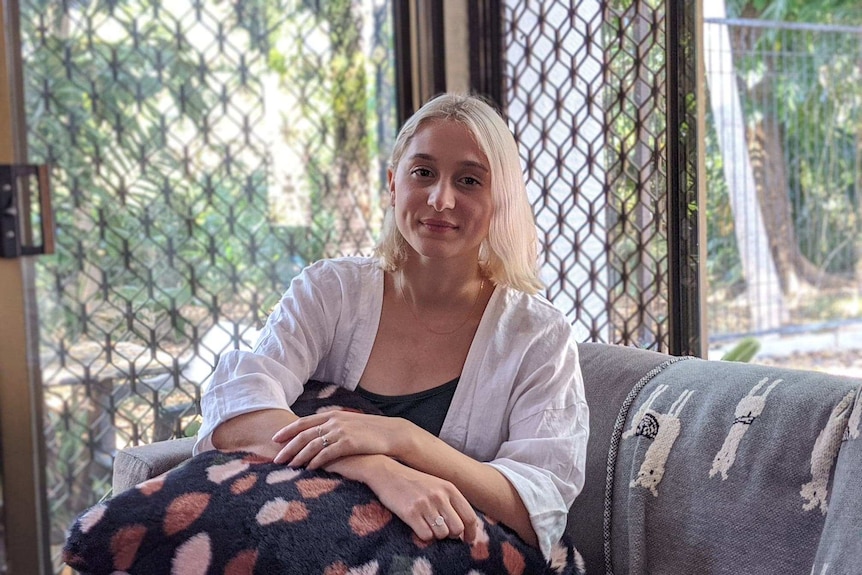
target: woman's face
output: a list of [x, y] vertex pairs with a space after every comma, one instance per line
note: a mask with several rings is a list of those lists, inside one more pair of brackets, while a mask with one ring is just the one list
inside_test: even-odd
[[488, 234], [493, 208], [489, 162], [474, 140], [470, 132], [458, 122], [443, 120], [434, 120], [420, 125], [401, 157], [394, 173], [389, 171], [390, 202], [394, 208], [396, 225], [408, 244], [417, 254], [432, 259], [461, 257], [477, 262], [479, 246]]

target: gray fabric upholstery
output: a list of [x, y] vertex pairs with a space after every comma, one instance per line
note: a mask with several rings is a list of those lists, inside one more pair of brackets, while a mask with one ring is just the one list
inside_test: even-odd
[[855, 400], [855, 406], [849, 416], [843, 442], [835, 469], [828, 514], [817, 552], [812, 573], [817, 574], [825, 573], [829, 574], [858, 573], [862, 568], [862, 479], [862, 418], [862, 388]]
[[[680, 521], [670, 513], [661, 517], [666, 533], [657, 541], [655, 531], [644, 533], [643, 544], [660, 554], [702, 527], [697, 522], [715, 523], [722, 536], [732, 535], [747, 545], [746, 530], [759, 530], [762, 526], [747, 522], [733, 524], [721, 510], [700, 504], [716, 496], [705, 490], [736, 490], [753, 502], [760, 492], [772, 511], [793, 512], [802, 517], [791, 524], [776, 518], [771, 540], [760, 537], [762, 555], [782, 553], [795, 555], [799, 560], [794, 573], [840, 574], [857, 572], [862, 560], [862, 482], [862, 396], [857, 395], [850, 414], [839, 413], [840, 402], [850, 403], [847, 390], [858, 389], [862, 382], [827, 375], [671, 356], [635, 348], [585, 342], [579, 346], [591, 427], [587, 456], [585, 488], [570, 510], [568, 529], [591, 574], [605, 574], [604, 525], [609, 459], [618, 478], [614, 499], [608, 502], [616, 535], [632, 527], [632, 513], [655, 517], [656, 496], [642, 484], [630, 485], [645, 460], [651, 441], [647, 427], [622, 439], [621, 429], [630, 430], [656, 386], [674, 384], [654, 405], [657, 414], [666, 414], [683, 390], [698, 388], [683, 412], [683, 431], [673, 449], [672, 459], [688, 449], [683, 465], [667, 470], [657, 489], [672, 510], [681, 510]], [[192, 438], [127, 449], [117, 455], [114, 470], [115, 494], [170, 469], [191, 455]], [[819, 506], [800, 513], [807, 501], [801, 478], [818, 463], [813, 442], [837, 442], [834, 430], [820, 434], [829, 419], [841, 415], [845, 428], [837, 460], [828, 464], [834, 477], [828, 482], [829, 512], [824, 516]], [[629, 572], [705, 573], [754, 572], [744, 568], [744, 558], [736, 557], [735, 571], [719, 566], [714, 547], [704, 545], [696, 557], [676, 551], [686, 565], [662, 565], [670, 570], [652, 570], [653, 565], [632, 563], [627, 543], [611, 549], [618, 574]], [[775, 388], [753, 426], [752, 413], [738, 415], [741, 399], [752, 393], [761, 396], [776, 378], [785, 380]], [[749, 427], [731, 463], [714, 462], [729, 440], [730, 426], [741, 423]], [[770, 475], [781, 471], [793, 466], [792, 491], [773, 483]], [[781, 428], [766, 424], [772, 408], [781, 405]], [[699, 476], [689, 478], [684, 470], [697, 467]], [[812, 536], [817, 554], [812, 571]], [[768, 383], [755, 390], [760, 380], [769, 375]], [[789, 493], [782, 499], [775, 490], [780, 487]], [[785, 449], [784, 439], [798, 442]], [[686, 549], [698, 550], [696, 543]]]
[[587, 573], [604, 573], [603, 534], [603, 516], [608, 457], [608, 452], [616, 420], [623, 404], [630, 391], [644, 376], [673, 358], [667, 355], [646, 350], [600, 343], [580, 343], [579, 348], [580, 362], [584, 379], [585, 392], [590, 412], [590, 435], [587, 451], [587, 462], [585, 487], [570, 510], [568, 531], [573, 535], [576, 546], [586, 562]]
[[[832, 485], [830, 479], [855, 398], [862, 382], [816, 372], [694, 359], [670, 365], [633, 393], [633, 401], [611, 451], [617, 454], [612, 491], [610, 546], [614, 575], [653, 573], [707, 573], [711, 575], [735, 575], [740, 572], [809, 575], [826, 518]], [[847, 569], [827, 573], [851, 573]]]
[[121, 450], [116, 456], [113, 469], [112, 488], [112, 493], [116, 495], [146, 480], [159, 475], [171, 469], [190, 457], [194, 443], [194, 437], [157, 442], [149, 445], [142, 445]]

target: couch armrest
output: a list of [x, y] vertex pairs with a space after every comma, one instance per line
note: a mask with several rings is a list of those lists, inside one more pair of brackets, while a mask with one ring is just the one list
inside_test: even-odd
[[605, 573], [604, 546], [604, 525], [605, 493], [609, 450], [614, 429], [621, 407], [631, 390], [639, 381], [653, 370], [673, 359], [666, 354], [619, 345], [596, 343], [580, 343], [578, 347], [587, 402], [589, 407], [590, 433], [587, 449], [586, 482], [583, 490], [570, 509], [568, 531], [572, 536], [576, 546], [586, 562], [588, 573]]
[[181, 439], [161, 441], [151, 444], [127, 448], [117, 453], [113, 467], [112, 492], [116, 495], [146, 480], [157, 476], [171, 469], [191, 457], [195, 439], [191, 437]]

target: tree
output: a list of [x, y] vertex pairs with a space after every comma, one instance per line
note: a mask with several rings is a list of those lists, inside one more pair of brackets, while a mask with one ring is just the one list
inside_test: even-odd
[[[827, 93], [824, 78], [830, 77], [829, 69], [840, 63], [841, 58], [819, 62], [809, 36], [796, 35], [792, 39], [761, 28], [755, 35], [747, 35], [737, 29], [731, 38], [736, 65], [750, 81], [742, 84], [744, 100], [749, 103], [746, 110], [748, 143], [756, 187], [771, 251], [785, 293], [796, 293], [804, 286], [817, 287], [842, 287], [851, 285], [852, 266], [842, 269], [835, 266], [834, 252], [844, 240], [832, 237], [809, 245], [819, 244], [820, 251], [804, 250], [800, 235], [806, 232], [797, 228], [793, 221], [799, 219], [800, 198], [793, 194], [814, 194], [811, 184], [817, 177], [792, 187], [789, 179], [798, 177], [789, 168], [795, 161], [792, 150], [785, 149], [783, 143], [791, 131], [787, 119], [804, 101], [834, 99], [835, 95]], [[731, 0], [728, 7], [734, 15], [753, 19], [850, 24], [862, 22], [862, 12], [855, 0], [825, 0], [814, 3], [803, 0]], [[796, 61], [800, 66], [812, 66], [810, 73], [778, 76], [775, 59], [744, 57], [756, 46], [771, 52], [793, 51], [813, 54], [811, 58]], [[823, 142], [832, 138], [823, 131], [825, 126], [814, 117], [804, 119], [806, 132], [819, 135]], [[847, 210], [845, 203], [830, 216], [834, 219], [833, 230], [845, 231], [840, 226], [842, 219], [846, 222]], [[772, 113], [759, 107], [760, 102], [777, 103], [777, 113]], [[841, 194], [842, 190], [828, 189], [824, 193]], [[802, 166], [811, 173], [817, 166]], [[799, 159], [810, 164], [811, 159]]]
[[[734, 229], [740, 261], [747, 287], [746, 293], [752, 330], [759, 331], [779, 328], [785, 319], [786, 311], [777, 272], [768, 241], [764, 213], [758, 200], [748, 147], [737, 143], [745, 140], [745, 131], [737, 81], [730, 52], [727, 25], [709, 23], [704, 25], [706, 53], [706, 71], [710, 105], [729, 199], [735, 222]], [[705, 17], [722, 19], [726, 16], [723, 0], [715, 0], [704, 5]], [[713, 195], [718, 191], [713, 187]]]

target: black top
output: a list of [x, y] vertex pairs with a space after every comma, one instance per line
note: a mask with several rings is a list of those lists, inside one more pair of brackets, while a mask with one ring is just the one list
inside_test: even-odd
[[355, 388], [357, 393], [371, 402], [387, 416], [404, 418], [438, 437], [460, 378], [456, 378], [444, 384], [421, 392], [404, 395], [382, 395], [370, 392], [360, 387]]

